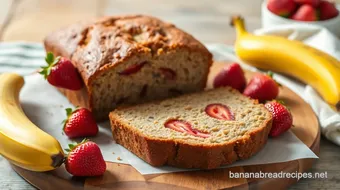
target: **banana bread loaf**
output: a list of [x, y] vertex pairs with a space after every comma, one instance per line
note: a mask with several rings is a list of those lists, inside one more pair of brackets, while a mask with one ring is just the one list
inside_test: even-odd
[[181, 96], [176, 98], [144, 104], [137, 106], [118, 108], [110, 113], [110, 118], [113, 136], [116, 142], [120, 144], [153, 166], [169, 165], [178, 167], [211, 169], [216, 168], [222, 165], [229, 164], [237, 160], [248, 158], [260, 150], [266, 142], [272, 123], [272, 116], [262, 104], [258, 104], [257, 101], [245, 97], [236, 90], [227, 87]]
[[185, 93], [200, 91], [204, 89], [207, 77], [212, 60], [212, 55], [203, 45], [190, 35], [170, 24], [153, 17], [138, 15], [127, 16], [107, 17], [92, 21], [78, 23], [55, 32], [46, 37], [44, 42], [46, 51], [51, 52], [58, 56], [62, 56], [70, 59], [80, 73], [86, 87], [79, 91], [60, 89], [74, 105], [90, 108], [98, 120], [107, 119], [109, 112], [119, 105], [125, 104], [129, 105], [157, 99], [162, 99]]

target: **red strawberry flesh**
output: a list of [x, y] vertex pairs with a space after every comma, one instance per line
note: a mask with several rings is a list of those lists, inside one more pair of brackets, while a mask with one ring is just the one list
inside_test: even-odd
[[209, 104], [205, 109], [206, 114], [210, 116], [211, 117], [221, 120], [234, 120], [234, 117], [230, 110], [228, 106], [221, 104]]
[[75, 176], [99, 176], [104, 174], [106, 170], [106, 164], [103, 157], [100, 149], [96, 143], [89, 141], [86, 142], [78, 145], [73, 148], [68, 155], [65, 165], [67, 171], [71, 174]]
[[119, 71], [119, 75], [130, 75], [138, 72], [147, 62], [145, 61], [137, 64], [130, 65], [129, 67], [124, 70], [120, 72]]
[[169, 120], [163, 125], [167, 128], [169, 128], [176, 131], [189, 134], [195, 136], [203, 138], [207, 138], [211, 136], [208, 134], [192, 128], [190, 123], [182, 120], [170, 119], [172, 120]]
[[160, 71], [165, 78], [169, 80], [175, 80], [176, 78], [176, 72], [173, 70], [169, 68], [159, 68]]

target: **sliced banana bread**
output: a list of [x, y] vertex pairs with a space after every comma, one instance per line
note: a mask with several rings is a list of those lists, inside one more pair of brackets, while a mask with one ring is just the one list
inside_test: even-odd
[[226, 87], [188, 95], [184, 95], [176, 98], [144, 104], [138, 106], [119, 108], [110, 113], [110, 118], [113, 136], [116, 142], [120, 144], [153, 166], [169, 165], [178, 167], [212, 169], [226, 164], [230, 164], [236, 160], [248, 158], [260, 150], [266, 142], [272, 123], [272, 116], [262, 104], [258, 104], [257, 101], [247, 98], [234, 89]]
[[104, 17], [95, 21], [81, 22], [52, 33], [44, 41], [46, 51], [71, 59], [73, 63], [80, 73], [85, 84], [85, 89], [78, 91], [72, 91], [60, 89], [69, 99], [73, 104], [91, 109], [95, 116], [99, 120], [108, 118], [108, 113], [120, 104], [133, 104], [158, 99], [162, 99], [180, 94], [199, 91], [204, 89], [207, 77], [212, 60], [212, 55], [203, 45], [190, 35], [170, 24], [153, 17], [140, 15], [132, 15], [130, 16]]

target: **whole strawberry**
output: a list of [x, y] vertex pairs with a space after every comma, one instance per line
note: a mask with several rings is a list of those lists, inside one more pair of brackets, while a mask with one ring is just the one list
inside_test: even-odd
[[77, 144], [69, 144], [69, 149], [66, 149], [67, 152], [69, 152], [65, 162], [65, 166], [67, 171], [71, 174], [75, 176], [99, 176], [104, 174], [106, 170], [106, 164], [103, 158], [103, 156], [100, 149], [97, 144], [91, 141], [83, 140], [81, 143]]
[[225, 66], [217, 75], [214, 79], [213, 84], [214, 88], [215, 88], [223, 86], [230, 86], [235, 89], [236, 89], [241, 92], [243, 91], [246, 85], [246, 79], [243, 71], [239, 64], [235, 63], [233, 63], [233, 64]]
[[40, 74], [44, 75], [45, 79], [47, 79], [50, 84], [54, 86], [71, 90], [79, 90], [81, 89], [83, 85], [82, 80], [78, 72], [71, 62], [71, 61], [65, 58], [61, 57], [54, 57], [53, 53], [48, 52], [46, 56], [45, 61], [46, 61], [48, 65], [44, 67], [41, 67], [43, 71], [40, 71]]
[[299, 21], [315, 21], [319, 20], [319, 18], [317, 10], [312, 6], [308, 4], [305, 4], [301, 6], [291, 18], [291, 19]]
[[74, 112], [71, 108], [67, 108], [66, 110], [67, 118], [63, 121], [64, 125], [63, 131], [69, 138], [73, 138], [84, 137], [93, 136], [97, 135], [98, 131], [98, 126], [92, 114], [92, 112], [85, 108], [77, 108]]
[[320, 12], [320, 16], [321, 20], [327, 20], [338, 16], [339, 12], [334, 3], [330, 3], [332, 2], [322, 0], [320, 3], [319, 8]]
[[268, 0], [267, 6], [268, 10], [269, 10], [273, 13], [280, 16], [285, 17], [289, 17], [295, 10], [297, 6], [294, 0]]
[[258, 99], [261, 102], [265, 102], [265, 101], [274, 99], [278, 96], [279, 90], [279, 85], [272, 77], [273, 73], [268, 73], [270, 74], [257, 74], [253, 76], [243, 92], [243, 94], [249, 97], [254, 99]]
[[292, 127], [293, 121], [292, 115], [291, 114], [289, 110], [283, 105], [276, 101], [272, 101], [265, 104], [265, 107], [271, 112], [273, 117], [273, 121], [271, 130], [269, 134], [269, 136], [274, 137], [276, 137], [280, 135], [285, 132]]

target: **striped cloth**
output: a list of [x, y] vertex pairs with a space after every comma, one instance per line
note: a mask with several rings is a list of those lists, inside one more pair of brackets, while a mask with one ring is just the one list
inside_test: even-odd
[[17, 73], [21, 75], [26, 75], [31, 73], [38, 69], [41, 66], [46, 64], [44, 60], [45, 55], [45, 51], [43, 45], [39, 43], [17, 42], [5, 42], [0, 44], [0, 73], [5, 72], [13, 72]]

